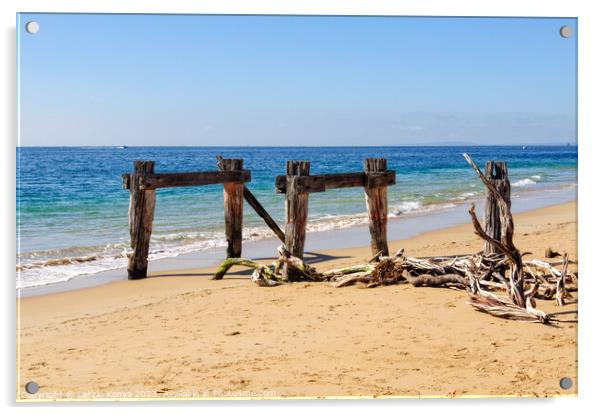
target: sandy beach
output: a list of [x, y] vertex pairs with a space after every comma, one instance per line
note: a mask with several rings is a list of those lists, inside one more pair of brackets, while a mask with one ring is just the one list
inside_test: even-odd
[[[221, 281], [209, 280], [215, 268], [176, 270], [156, 273], [146, 280], [113, 282], [92, 288], [25, 298], [18, 301], [18, 399], [252, 398], [368, 396], [542, 396], [575, 395], [577, 391], [577, 323], [563, 323], [559, 327], [505, 320], [478, 312], [466, 303], [466, 295], [463, 291], [397, 285], [368, 289], [355, 287], [333, 288], [327, 283], [297, 283], [270, 288], [254, 286], [246, 269], [235, 269]], [[547, 246], [577, 259], [576, 202], [516, 214], [515, 244], [522, 250], [533, 252], [532, 257], [543, 258]], [[409, 239], [389, 242], [392, 252], [403, 246], [409, 256], [466, 254], [481, 250], [482, 243], [469, 224], [424, 233]], [[371, 256], [369, 247], [309, 252], [305, 258], [323, 270], [364, 262]], [[546, 311], [576, 310], [576, 303], [560, 307], [552, 301], [538, 301], [537, 306]], [[24, 385], [33, 379], [41, 386], [38, 395], [24, 393]], [[575, 383], [569, 391], [560, 389], [559, 379], [570, 376]]]

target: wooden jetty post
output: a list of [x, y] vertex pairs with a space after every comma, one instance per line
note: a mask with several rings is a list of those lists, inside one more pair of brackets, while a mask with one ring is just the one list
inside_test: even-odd
[[[310, 168], [310, 161], [289, 161], [286, 162], [286, 188], [285, 211], [285, 247], [292, 255], [302, 259], [303, 255], [306, 233], [306, 229], [308, 210], [308, 194], [300, 184], [300, 177], [309, 176]], [[283, 271], [283, 276], [285, 280], [290, 280], [294, 279], [294, 275], [289, 275], [288, 268], [285, 263]]]
[[152, 231], [152, 224], [155, 206], [155, 190], [141, 190], [139, 185], [146, 176], [154, 173], [154, 161], [134, 161], [134, 173], [128, 177], [130, 193], [129, 220], [130, 235], [132, 252], [129, 256], [127, 271], [129, 279], [134, 279], [145, 278], [147, 274], [149, 245]]
[[[240, 182], [228, 182], [224, 184], [224, 204], [225, 230], [227, 242], [227, 257], [240, 258], [242, 250], [242, 235], [243, 213], [243, 195], [244, 183]], [[243, 159], [222, 159], [221, 161], [224, 171], [243, 171]]]
[[[281, 241], [283, 243], [285, 243], [285, 237], [284, 233], [279, 226], [255, 197], [251, 191], [245, 186], [243, 186], [243, 194], [244, 198], [247, 202], [256, 212], [264, 221], [267, 225]], [[218, 167], [223, 171], [224, 169], [223, 160], [224, 160], [222, 156], [218, 155], [216, 156]]]
[[[485, 169], [485, 177], [491, 180], [510, 207], [511, 199], [511, 188], [508, 176], [507, 164], [504, 162], [487, 161]], [[502, 235], [502, 231], [499, 206], [493, 194], [486, 188], [486, 193], [484, 209], [484, 215], [485, 231], [487, 235], [497, 240], [501, 240]], [[488, 254], [493, 253], [501, 253], [495, 246], [485, 241], [484, 248], [484, 253]]]
[[377, 255], [380, 251], [380, 255], [387, 256], [389, 255], [387, 239], [387, 223], [388, 217], [387, 194], [387, 186], [378, 183], [373, 179], [385, 175], [387, 162], [384, 158], [369, 158], [364, 160], [364, 170], [366, 175], [365, 186], [364, 184], [366, 204], [369, 220], [369, 228], [371, 236], [371, 246], [372, 254]]

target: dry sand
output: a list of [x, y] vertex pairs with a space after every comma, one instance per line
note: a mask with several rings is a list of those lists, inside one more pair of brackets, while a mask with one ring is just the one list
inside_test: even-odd
[[[175, 398], [389, 396], [575, 395], [577, 390], [577, 325], [569, 322], [557, 327], [499, 319], [473, 310], [466, 302], [465, 292], [403, 285], [366, 289], [351, 287], [334, 289], [327, 283], [298, 283], [271, 288], [255, 287], [244, 270], [221, 281], [209, 281], [212, 268], [171, 272], [140, 281], [120, 281], [92, 288], [19, 300], [18, 399], [72, 399]], [[576, 258], [576, 203], [569, 203], [516, 215], [516, 245], [542, 258], [547, 246]], [[472, 253], [483, 246], [467, 224], [390, 243], [393, 250], [403, 246], [411, 256]], [[369, 248], [324, 251], [306, 257], [318, 260], [318, 269], [328, 269], [366, 261], [370, 256]], [[575, 310], [576, 304], [558, 307], [552, 302], [538, 301], [538, 306], [546, 311]], [[41, 386], [37, 396], [24, 393], [24, 385], [32, 379]], [[572, 377], [574, 387], [566, 392], [559, 388], [560, 377]]]

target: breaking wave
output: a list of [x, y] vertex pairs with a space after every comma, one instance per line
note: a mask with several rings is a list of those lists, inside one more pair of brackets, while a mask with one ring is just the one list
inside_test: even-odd
[[527, 187], [535, 185], [537, 182], [529, 178], [525, 178], [527, 179], [522, 179], [515, 182], [511, 183], [512, 186], [517, 187]]

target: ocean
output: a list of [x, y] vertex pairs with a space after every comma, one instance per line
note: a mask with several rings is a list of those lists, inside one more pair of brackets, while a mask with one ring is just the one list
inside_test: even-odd
[[[391, 219], [414, 216], [424, 216], [455, 207], [468, 201], [483, 199], [483, 186], [461, 155], [466, 151], [480, 165], [491, 159], [507, 161], [513, 197], [525, 197], [534, 192], [554, 192], [577, 187], [577, 146], [468, 146], [426, 147], [406, 147], [45, 147], [18, 147], [17, 153], [17, 288], [36, 287], [126, 267], [129, 244], [128, 217], [129, 191], [121, 189], [121, 174], [132, 170], [133, 160], [155, 160], [155, 172], [204, 171], [217, 169], [215, 156], [219, 154], [226, 158], [244, 158], [244, 168], [251, 170], [252, 180], [246, 185], [280, 225], [284, 217], [284, 195], [274, 192], [274, 177], [284, 173], [286, 160], [310, 160], [312, 174], [363, 171], [363, 158], [382, 157], [388, 160], [388, 169], [396, 171], [396, 184], [388, 192], [389, 214]], [[150, 261], [225, 246], [222, 185], [158, 189], [154, 223], [149, 257]], [[308, 232], [317, 232], [350, 227], [367, 223], [363, 188], [349, 188], [311, 194], [309, 201]], [[245, 204], [243, 237], [245, 241], [265, 239], [273, 236], [262, 220]]]

